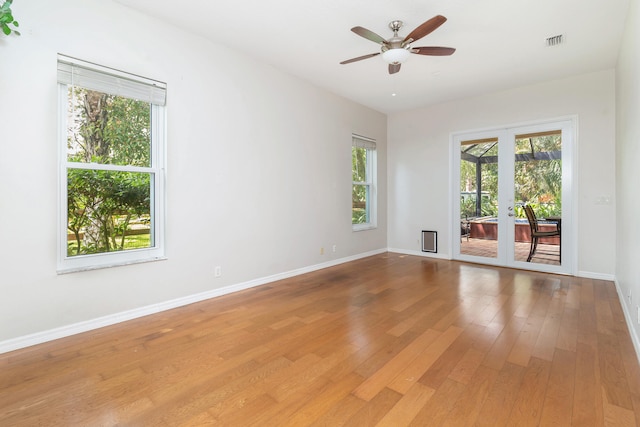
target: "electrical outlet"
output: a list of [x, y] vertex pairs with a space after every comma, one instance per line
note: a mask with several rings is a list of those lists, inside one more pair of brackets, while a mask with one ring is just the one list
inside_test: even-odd
[[640, 324], [640, 306], [637, 306], [637, 319], [639, 326]]
[[336, 250], [336, 245], [333, 245], [332, 248], [332, 252], [334, 252], [335, 254]]
[[221, 270], [221, 266], [216, 266], [214, 270], [214, 276], [217, 277], [221, 277], [222, 273]]
[[324, 249], [322, 246], [320, 249], [320, 255], [324, 255]]

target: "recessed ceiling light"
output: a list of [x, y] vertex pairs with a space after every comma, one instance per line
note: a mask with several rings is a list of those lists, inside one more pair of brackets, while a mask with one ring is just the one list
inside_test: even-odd
[[396, 96], [396, 93], [392, 93], [391, 96], [394, 97]]

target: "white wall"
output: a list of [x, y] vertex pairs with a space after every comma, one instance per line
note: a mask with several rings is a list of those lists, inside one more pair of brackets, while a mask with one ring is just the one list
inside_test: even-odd
[[[597, 277], [613, 277], [615, 265], [615, 208], [613, 203], [609, 205], [596, 204], [596, 197], [615, 195], [615, 70], [607, 70], [471, 98], [389, 116], [388, 125], [389, 248], [407, 251], [419, 251], [418, 241], [421, 229], [438, 230], [440, 256], [450, 257], [452, 253], [449, 225], [450, 182], [449, 157], [450, 135], [454, 132], [483, 129], [577, 115], [579, 124], [577, 145], [578, 181], [575, 188], [578, 192], [577, 202], [578, 222], [577, 273]], [[597, 232], [590, 232], [596, 226]]]
[[617, 219], [617, 256], [616, 269], [617, 283], [623, 304], [627, 313], [637, 351], [640, 355], [640, 327], [637, 314], [640, 301], [640, 227], [638, 217], [640, 213], [640, 55], [638, 51], [640, 36], [640, 5], [638, 0], [631, 0], [629, 13], [617, 68], [617, 143], [616, 147]]
[[[177, 299], [322, 265], [386, 248], [386, 180], [380, 179], [378, 229], [355, 233], [351, 229], [351, 132], [378, 139], [379, 176], [386, 177], [386, 116], [346, 100], [199, 37], [144, 16], [108, 0], [33, 0], [13, 3], [14, 14], [21, 24], [22, 37], [0, 37], [0, 255], [0, 345], [24, 337]], [[56, 58], [57, 52], [168, 83], [168, 163], [167, 260], [157, 262], [56, 276], [57, 166], [57, 109]], [[222, 266], [222, 277], [213, 279], [213, 267]], [[335, 244], [337, 252], [326, 250]]]

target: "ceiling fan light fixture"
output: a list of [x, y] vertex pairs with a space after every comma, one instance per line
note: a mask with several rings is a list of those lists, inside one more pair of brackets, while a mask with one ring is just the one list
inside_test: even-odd
[[410, 53], [407, 49], [403, 48], [393, 48], [387, 50], [382, 53], [382, 57], [385, 62], [389, 64], [401, 64], [405, 62], [409, 57]]
[[363, 27], [357, 26], [350, 29], [354, 33], [381, 46], [380, 51], [339, 62], [342, 64], [348, 64], [370, 58], [376, 56], [381, 56], [388, 65], [388, 70], [389, 74], [394, 74], [400, 71], [402, 63], [406, 62], [410, 54], [414, 54], [432, 56], [447, 56], [453, 54], [456, 49], [447, 47], [433, 46], [413, 47], [409, 46], [432, 32], [442, 25], [447, 19], [441, 15], [437, 15], [418, 26], [405, 37], [399, 36], [398, 33], [403, 24], [402, 21], [393, 21], [388, 25], [393, 32], [393, 37], [386, 39], [370, 30]]

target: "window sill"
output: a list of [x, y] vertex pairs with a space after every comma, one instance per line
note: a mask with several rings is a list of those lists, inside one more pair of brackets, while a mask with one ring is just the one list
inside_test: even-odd
[[370, 230], [375, 229], [378, 227], [376, 225], [372, 224], [358, 224], [352, 226], [352, 231], [356, 232]]
[[130, 265], [153, 262], [167, 260], [167, 257], [161, 256], [163, 257], [158, 257], [143, 259], [119, 262], [115, 262], [101, 265], [96, 265], [58, 269], [56, 273], [60, 275], [75, 273], [79, 272], [110, 268]]

